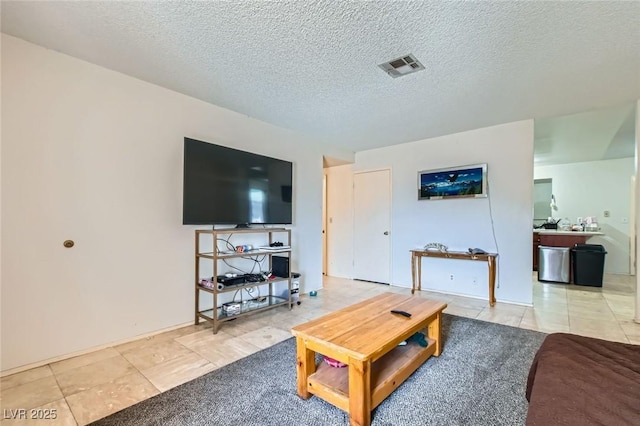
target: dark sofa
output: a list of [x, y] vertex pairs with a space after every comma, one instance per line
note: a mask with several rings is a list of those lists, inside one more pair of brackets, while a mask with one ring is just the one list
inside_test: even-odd
[[528, 377], [526, 395], [529, 405], [526, 424], [530, 426], [575, 425], [640, 425], [640, 345], [625, 344], [564, 333], [555, 333], [546, 337], [534, 358]]

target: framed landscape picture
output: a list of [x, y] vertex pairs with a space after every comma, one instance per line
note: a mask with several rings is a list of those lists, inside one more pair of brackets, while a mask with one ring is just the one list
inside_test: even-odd
[[418, 200], [424, 200], [459, 198], [474, 198], [487, 197], [487, 163], [481, 164], [422, 171], [418, 172]]

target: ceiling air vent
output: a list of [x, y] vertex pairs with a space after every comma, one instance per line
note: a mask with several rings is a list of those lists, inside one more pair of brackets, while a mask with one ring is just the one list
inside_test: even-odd
[[390, 76], [394, 78], [400, 77], [411, 73], [425, 69], [423, 65], [417, 60], [413, 54], [410, 54], [379, 65], [378, 66], [382, 69]]

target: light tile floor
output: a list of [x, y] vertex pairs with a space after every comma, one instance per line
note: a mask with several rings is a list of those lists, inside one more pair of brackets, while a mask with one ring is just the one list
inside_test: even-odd
[[[207, 324], [186, 327], [43, 366], [5, 377], [0, 380], [0, 403], [2, 410], [2, 424], [83, 425], [108, 415], [291, 337], [291, 327], [386, 291], [409, 294], [409, 289], [357, 281], [327, 277], [323, 289], [313, 298], [302, 295], [302, 304], [291, 311], [279, 308], [223, 324], [216, 336]], [[448, 304], [445, 313], [545, 332], [567, 332], [640, 345], [640, 324], [633, 323], [635, 277], [606, 274], [603, 288], [598, 288], [537, 282], [534, 274], [534, 308], [497, 302], [496, 307], [489, 307], [486, 300], [424, 291], [419, 296], [440, 300]], [[27, 409], [26, 414], [56, 414], [55, 421], [14, 421], [10, 419], [17, 409]]]

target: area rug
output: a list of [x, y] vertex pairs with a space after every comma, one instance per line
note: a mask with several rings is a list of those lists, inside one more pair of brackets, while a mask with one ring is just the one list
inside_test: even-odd
[[[537, 332], [444, 314], [443, 323], [444, 348], [440, 357], [432, 357], [372, 412], [372, 425], [524, 425], [527, 411], [525, 395], [526, 379], [531, 362], [545, 335]], [[348, 425], [349, 421], [346, 413], [315, 397], [305, 400], [300, 399], [296, 394], [295, 339], [292, 338], [93, 423], [97, 425], [282, 425]]]

